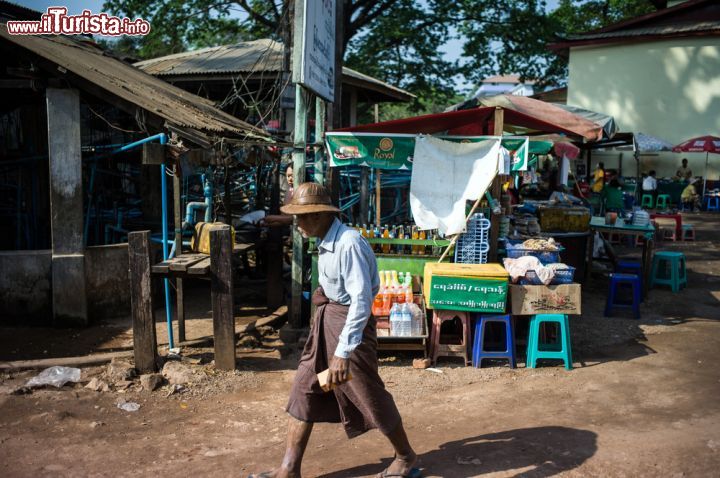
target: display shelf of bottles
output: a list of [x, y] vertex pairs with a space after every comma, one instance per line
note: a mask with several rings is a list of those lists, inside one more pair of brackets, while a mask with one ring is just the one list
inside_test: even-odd
[[444, 239], [408, 239], [386, 238], [365, 238], [371, 244], [379, 244], [402, 245], [420, 245], [436, 247], [445, 247], [449, 245], [451, 241]]

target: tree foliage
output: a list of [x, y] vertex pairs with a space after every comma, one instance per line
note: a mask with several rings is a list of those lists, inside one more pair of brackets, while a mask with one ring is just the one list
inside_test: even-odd
[[467, 79], [477, 82], [493, 74], [515, 74], [538, 81], [539, 86], [564, 84], [567, 74], [567, 59], [549, 50], [547, 45], [570, 35], [585, 32], [653, 11], [658, 7], [650, 0], [560, 0], [557, 8], [549, 12], [545, 0], [513, 0], [505, 2], [498, 2], [483, 0], [462, 0], [456, 17], [459, 32], [466, 40], [463, 49], [464, 60], [461, 69]]
[[[412, 112], [428, 112], [451, 103], [455, 94], [458, 75], [462, 74], [467, 81], [477, 82], [491, 74], [515, 74], [538, 80], [541, 85], [562, 84], [567, 73], [567, 59], [547, 50], [547, 44], [568, 35], [594, 29], [654, 10], [664, 2], [657, 0], [560, 0], [557, 7], [549, 12], [546, 0], [456, 0], [452, 2], [441, 0], [338, 0], [343, 9], [344, 26], [345, 65], [413, 92], [419, 98], [411, 108]], [[148, 36], [137, 40], [124, 40], [116, 44], [116, 49], [127, 55], [149, 58], [192, 49], [260, 38], [273, 38], [283, 42], [287, 30], [283, 26], [290, 16], [293, 0], [107, 0], [103, 9], [133, 18], [142, 17], [151, 22], [152, 30]], [[440, 48], [453, 37], [464, 41], [460, 61], [447, 59]]]

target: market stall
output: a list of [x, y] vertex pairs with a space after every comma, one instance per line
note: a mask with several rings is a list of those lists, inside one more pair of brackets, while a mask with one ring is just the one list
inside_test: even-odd
[[[430, 349], [436, 352], [440, 343], [442, 318], [459, 319], [463, 323], [459, 347], [467, 351], [471, 324], [468, 314], [506, 314], [579, 313], [579, 285], [572, 284], [573, 266], [559, 265], [559, 255], [555, 254], [553, 267], [543, 267], [542, 279], [530, 278], [534, 271], [528, 270], [528, 278], [516, 276], [511, 280], [522, 285], [515, 300], [509, 294], [510, 275], [496, 261], [516, 244], [498, 238], [508, 236], [510, 229], [508, 214], [512, 213], [508, 193], [503, 194], [503, 182], [506, 188], [531, 173], [538, 156], [550, 153], [556, 144], [566, 143], [568, 138], [580, 141], [593, 141], [602, 135], [600, 126], [566, 112], [562, 124], [555, 124], [547, 113], [534, 116], [528, 112], [495, 107], [485, 107], [365, 125], [326, 133], [326, 143], [331, 167], [369, 167], [377, 177], [385, 171], [412, 171], [409, 198], [412, 214], [410, 221], [392, 225], [354, 224], [375, 250], [383, 284], [374, 305], [374, 312], [379, 318], [378, 338], [381, 348], [425, 349], [428, 337], [432, 337]], [[504, 286], [487, 288], [487, 284], [463, 301], [467, 306], [442, 304], [448, 298], [438, 297], [436, 288], [466, 288], [474, 291], [462, 275], [448, 273], [448, 269], [438, 269], [439, 263], [467, 272], [467, 267], [475, 268], [474, 274], [487, 275]], [[440, 204], [437, 197], [450, 191], [455, 193], [449, 206]], [[412, 325], [419, 314], [425, 314], [420, 326], [405, 327], [401, 324], [409, 317]], [[541, 249], [525, 251], [519, 246], [515, 253], [532, 255], [547, 252]], [[543, 297], [529, 309], [524, 297]], [[434, 334], [428, 334], [428, 323], [432, 311]], [[507, 130], [526, 134], [506, 135]]]

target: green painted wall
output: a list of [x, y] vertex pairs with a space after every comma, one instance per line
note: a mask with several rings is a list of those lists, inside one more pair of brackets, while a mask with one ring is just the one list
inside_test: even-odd
[[[702, 37], [590, 47], [574, 47], [570, 52], [567, 103], [614, 116], [622, 131], [644, 132], [675, 144], [692, 137], [711, 134], [720, 137], [720, 37]], [[641, 157], [642, 170], [656, 169], [659, 176], [672, 176], [679, 165], [681, 157], [687, 157], [694, 174], [703, 175], [705, 166], [705, 154], [687, 154], [661, 153]], [[717, 179], [720, 172], [720, 155], [710, 155], [709, 179]], [[619, 153], [604, 154], [597, 152], [592, 159], [604, 160], [607, 167], [616, 167]], [[632, 153], [625, 152], [623, 165], [632, 165]]]

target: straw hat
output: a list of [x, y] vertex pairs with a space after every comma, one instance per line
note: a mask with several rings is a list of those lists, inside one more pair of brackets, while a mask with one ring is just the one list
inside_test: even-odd
[[317, 183], [311, 182], [307, 182], [300, 185], [294, 190], [290, 203], [280, 208], [281, 212], [294, 215], [315, 213], [322, 212], [340, 212], [339, 208], [335, 207], [332, 203], [329, 193], [325, 187]]

